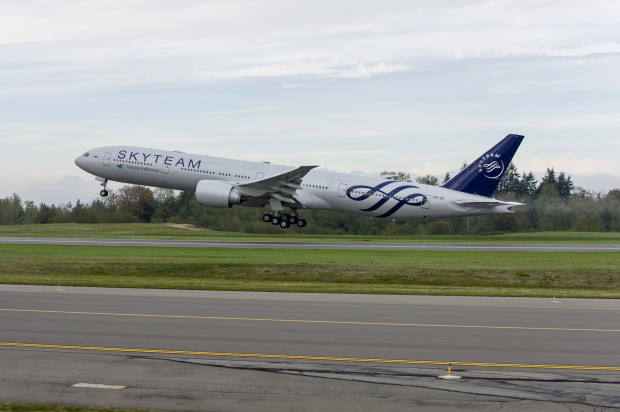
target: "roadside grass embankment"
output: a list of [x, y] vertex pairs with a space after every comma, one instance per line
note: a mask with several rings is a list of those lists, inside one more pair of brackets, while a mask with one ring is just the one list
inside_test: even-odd
[[487, 252], [319, 250], [235, 249], [214, 249], [29, 245], [0, 245], [0, 283], [13, 284], [109, 287], [265, 291], [346, 293], [505, 296], [620, 298], [620, 266], [617, 253]]

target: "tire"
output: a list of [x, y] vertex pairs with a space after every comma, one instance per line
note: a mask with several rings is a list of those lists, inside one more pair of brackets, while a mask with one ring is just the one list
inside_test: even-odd
[[297, 226], [301, 228], [301, 227], [305, 227], [307, 225], [307, 221], [304, 219], [299, 219], [297, 222]]
[[290, 227], [290, 223], [286, 220], [281, 220], [280, 224], [279, 224], [281, 228], [287, 229], [286, 228]]
[[270, 222], [272, 218], [272, 215], [270, 214], [265, 214], [262, 216], [262, 220], [265, 222]]
[[279, 217], [273, 216], [271, 218], [271, 223], [274, 225], [279, 225], [281, 221], [281, 219]]
[[108, 192], [108, 191], [104, 189], [100, 191], [100, 196], [105, 197], [107, 197], [109, 193]]

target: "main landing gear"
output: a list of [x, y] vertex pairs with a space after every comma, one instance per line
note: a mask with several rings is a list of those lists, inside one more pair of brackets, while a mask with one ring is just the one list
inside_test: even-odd
[[264, 214], [262, 218], [264, 222], [271, 223], [274, 225], [278, 225], [283, 228], [287, 228], [295, 224], [298, 227], [304, 227], [307, 225], [307, 221], [304, 219], [300, 219], [295, 211], [293, 211], [289, 214], [282, 213], [275, 210], [272, 214]]

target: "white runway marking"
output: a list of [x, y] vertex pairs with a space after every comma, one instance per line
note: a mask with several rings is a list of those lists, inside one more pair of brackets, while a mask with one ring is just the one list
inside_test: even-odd
[[90, 383], [77, 383], [69, 386], [72, 386], [70, 387], [83, 388], [105, 389], [107, 389], [118, 390], [127, 388], [127, 386], [119, 385], [94, 384]]

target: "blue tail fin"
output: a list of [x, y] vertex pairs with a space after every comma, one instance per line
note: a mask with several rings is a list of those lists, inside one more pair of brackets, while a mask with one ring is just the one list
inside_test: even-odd
[[508, 166], [524, 137], [524, 136], [514, 134], [510, 134], [501, 141], [456, 175], [442, 186], [449, 189], [482, 196], [491, 197], [498, 185]]

